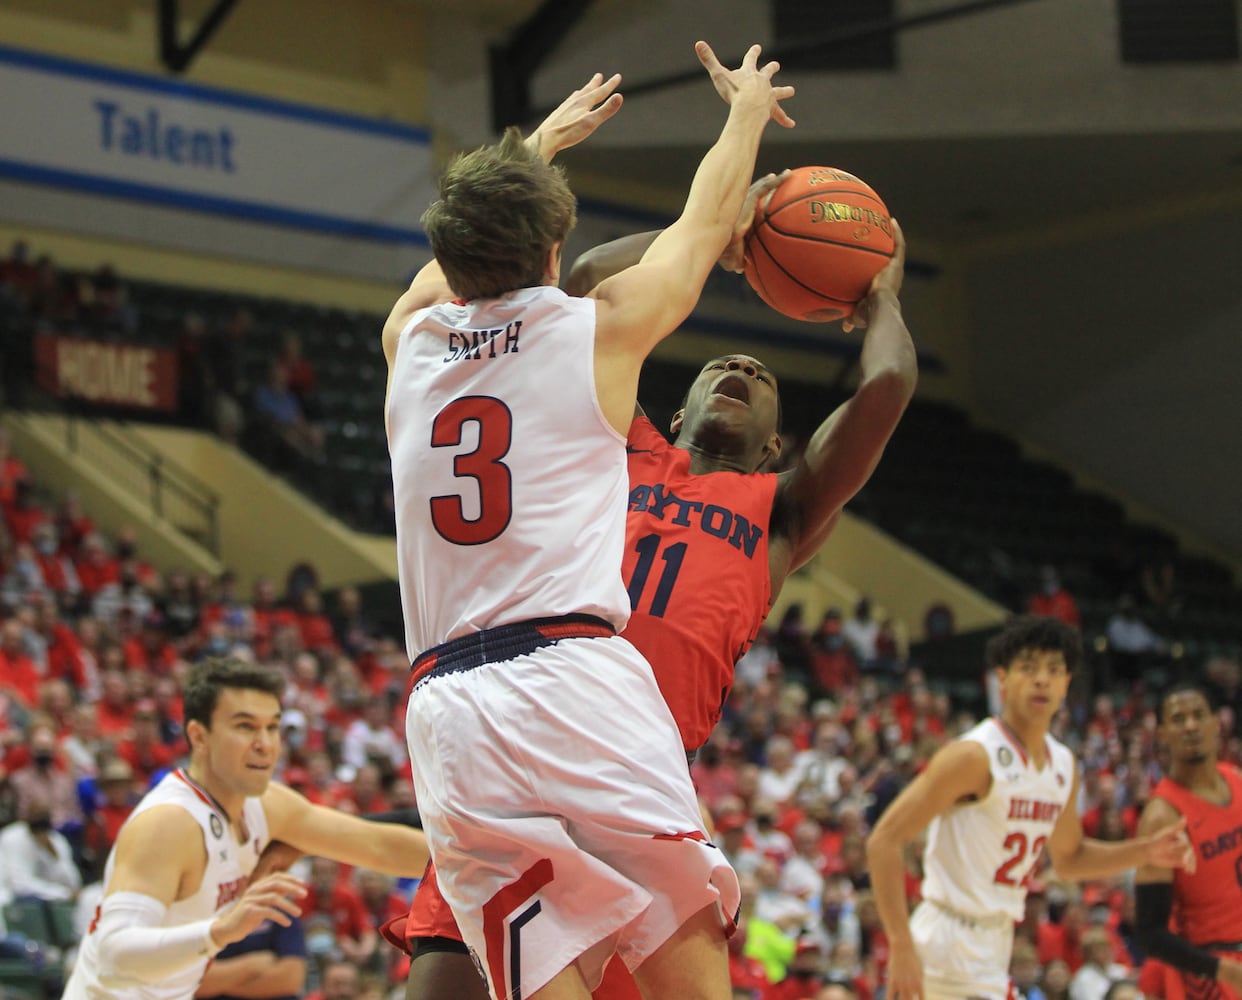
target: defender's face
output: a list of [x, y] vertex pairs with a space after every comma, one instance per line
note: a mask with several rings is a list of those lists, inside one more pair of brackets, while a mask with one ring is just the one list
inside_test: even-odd
[[1196, 691], [1180, 691], [1172, 694], [1164, 700], [1158, 735], [1167, 746], [1173, 761], [1183, 763], [1196, 764], [1205, 762], [1215, 753], [1219, 734], [1219, 722], [1203, 695]]
[[1006, 709], [1011, 709], [1025, 717], [1050, 721], [1065, 699], [1071, 677], [1063, 654], [1059, 650], [1021, 650], [1007, 666], [1000, 669], [1002, 693]]
[[228, 792], [248, 796], [261, 795], [268, 786], [281, 751], [280, 703], [274, 696], [262, 691], [226, 688], [222, 690], [213, 716], [211, 728], [200, 736], [206, 742], [209, 771], [215, 780], [220, 781]]

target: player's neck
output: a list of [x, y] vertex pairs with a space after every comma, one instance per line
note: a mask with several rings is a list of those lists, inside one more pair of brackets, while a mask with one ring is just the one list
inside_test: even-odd
[[245, 796], [236, 793], [230, 794], [218, 781], [214, 780], [208, 768], [196, 761], [192, 761], [183, 771], [196, 788], [206, 796], [213, 808], [224, 813], [231, 825], [236, 825], [242, 814]]
[[1230, 795], [1229, 785], [1221, 775], [1217, 767], [1216, 758], [1210, 758], [1200, 762], [1193, 763], [1183, 762], [1174, 765], [1170, 772], [1171, 780], [1195, 794], [1221, 805], [1228, 800]]
[[698, 444], [678, 442], [677, 447], [689, 452], [691, 456], [690, 469], [691, 474], [700, 475], [715, 472], [730, 471], [744, 474], [753, 471], [740, 456], [716, 451]]
[[1037, 769], [1041, 769], [1048, 761], [1048, 755], [1046, 739], [1048, 731], [1048, 725], [1046, 721], [1038, 719], [1022, 719], [1011, 713], [1002, 713], [999, 720], [1011, 738], [1016, 739], [1029, 760]]

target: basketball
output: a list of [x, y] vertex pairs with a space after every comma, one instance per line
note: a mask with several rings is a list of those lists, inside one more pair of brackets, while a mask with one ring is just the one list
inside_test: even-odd
[[750, 285], [769, 306], [788, 317], [811, 322], [830, 322], [850, 316], [857, 302], [866, 294], [873, 278], [887, 264], [895, 250], [889, 211], [877, 193], [858, 177], [833, 167], [810, 166], [795, 169], [769, 196], [746, 240], [745, 275]]

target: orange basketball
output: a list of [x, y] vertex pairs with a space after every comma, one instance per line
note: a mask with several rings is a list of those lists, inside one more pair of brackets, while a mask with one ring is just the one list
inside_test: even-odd
[[867, 292], [873, 277], [890, 261], [894, 248], [890, 215], [883, 201], [871, 187], [851, 173], [831, 167], [810, 166], [794, 170], [770, 195], [747, 239], [745, 274], [750, 285], [769, 306], [790, 317], [813, 322], [828, 322], [851, 316], [855, 305]]

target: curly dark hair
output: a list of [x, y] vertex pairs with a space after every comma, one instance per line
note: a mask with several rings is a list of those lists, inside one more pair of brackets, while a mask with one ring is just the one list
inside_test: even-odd
[[188, 677], [183, 694], [184, 714], [185, 722], [197, 721], [209, 729], [222, 689], [255, 690], [271, 694], [279, 701], [286, 687], [286, 680], [278, 671], [229, 657], [208, 658], [195, 666]]
[[1067, 668], [1072, 673], [1083, 663], [1083, 650], [1081, 636], [1077, 629], [1056, 618], [1031, 615], [1018, 615], [1007, 622], [1003, 629], [988, 641], [985, 656], [988, 668], [1006, 668], [1024, 651], [1061, 652], [1064, 656]]

